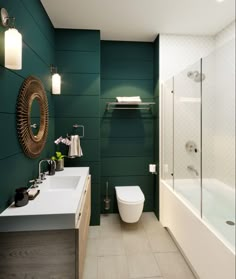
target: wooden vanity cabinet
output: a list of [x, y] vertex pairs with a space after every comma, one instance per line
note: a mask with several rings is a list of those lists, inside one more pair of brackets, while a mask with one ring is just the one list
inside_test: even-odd
[[86, 184], [82, 195], [80, 208], [76, 223], [76, 227], [73, 229], [34, 231], [12, 232], [0, 232], [0, 279], [8, 279], [12, 278], [19, 279], [29, 278], [36, 279], [82, 279], [88, 233], [91, 211], [91, 176], [89, 175], [86, 180]]

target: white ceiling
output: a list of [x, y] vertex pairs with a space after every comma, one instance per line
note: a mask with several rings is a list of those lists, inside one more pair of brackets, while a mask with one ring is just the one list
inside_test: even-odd
[[55, 28], [86, 29], [101, 30], [101, 39], [106, 40], [137, 41], [153, 41], [158, 33], [179, 34], [206, 35], [214, 35], [221, 30], [235, 19], [235, 0], [225, 0], [219, 4], [216, 0], [115, 0], [41, 0], [41, 1]]

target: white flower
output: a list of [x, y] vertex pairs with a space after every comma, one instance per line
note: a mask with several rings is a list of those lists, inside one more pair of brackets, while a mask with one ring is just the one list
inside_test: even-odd
[[68, 146], [72, 143], [71, 142], [68, 138], [63, 138], [62, 136], [60, 137], [53, 142], [57, 145], [60, 143], [62, 143]]

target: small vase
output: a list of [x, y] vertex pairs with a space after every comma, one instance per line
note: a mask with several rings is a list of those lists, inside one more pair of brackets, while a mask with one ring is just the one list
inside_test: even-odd
[[60, 171], [64, 170], [64, 157], [63, 159], [57, 160], [56, 163], [56, 171]]

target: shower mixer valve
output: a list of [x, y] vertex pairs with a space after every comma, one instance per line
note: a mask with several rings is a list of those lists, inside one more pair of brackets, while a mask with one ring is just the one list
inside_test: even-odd
[[198, 149], [196, 143], [193, 141], [189, 141], [185, 144], [185, 148], [187, 152], [191, 153], [195, 152], [196, 154], [198, 151]]

